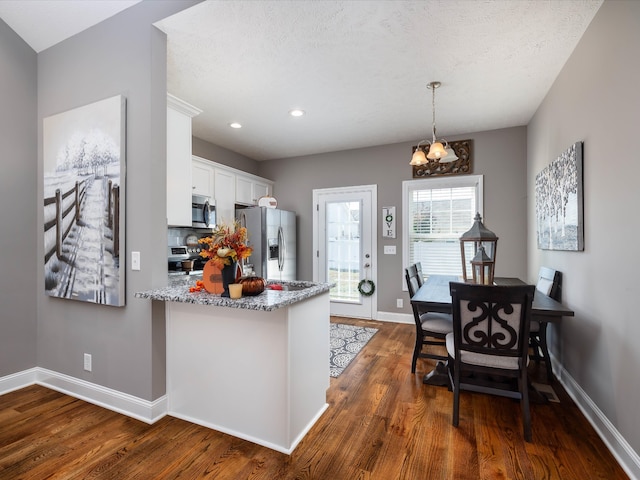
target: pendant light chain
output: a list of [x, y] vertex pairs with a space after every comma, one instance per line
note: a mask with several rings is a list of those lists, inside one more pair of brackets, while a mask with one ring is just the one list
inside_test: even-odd
[[431, 85], [432, 93], [432, 122], [433, 120], [432, 127], [432, 133], [433, 137], [432, 142], [435, 143], [436, 141], [436, 129], [435, 108], [435, 95], [436, 83], [438, 82], [433, 82], [429, 85]]

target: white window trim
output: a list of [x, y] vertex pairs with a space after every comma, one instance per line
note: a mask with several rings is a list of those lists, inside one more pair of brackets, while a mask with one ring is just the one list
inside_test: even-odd
[[483, 175], [457, 175], [455, 176], [446, 176], [402, 181], [402, 188], [402, 259], [401, 282], [403, 291], [408, 291], [404, 275], [404, 270], [409, 264], [409, 236], [408, 232], [409, 220], [409, 191], [421, 188], [430, 189], [464, 187], [474, 186], [477, 190], [476, 209], [480, 215], [484, 217], [483, 208]]

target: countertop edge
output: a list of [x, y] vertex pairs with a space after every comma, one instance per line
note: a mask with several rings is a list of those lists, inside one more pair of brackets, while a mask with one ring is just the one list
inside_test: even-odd
[[239, 299], [224, 298], [219, 295], [211, 294], [203, 291], [199, 292], [189, 292], [189, 288], [194, 285], [190, 283], [179, 284], [157, 289], [135, 292], [133, 297], [168, 302], [188, 303], [190, 304], [243, 309], [258, 311], [270, 311], [289, 306], [315, 296], [329, 291], [332, 285], [328, 283], [319, 283], [299, 281], [295, 282], [277, 282], [286, 287], [307, 287], [301, 290], [292, 291], [267, 289], [259, 295], [253, 296], [244, 296]]

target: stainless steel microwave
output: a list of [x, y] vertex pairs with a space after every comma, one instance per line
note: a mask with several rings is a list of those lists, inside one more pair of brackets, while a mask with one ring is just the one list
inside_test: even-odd
[[206, 196], [194, 195], [192, 197], [192, 227], [203, 228], [214, 228], [216, 220], [215, 209], [215, 201]]

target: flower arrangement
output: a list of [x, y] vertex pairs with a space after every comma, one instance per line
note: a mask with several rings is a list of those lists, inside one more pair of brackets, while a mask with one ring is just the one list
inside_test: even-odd
[[248, 258], [252, 252], [252, 248], [246, 245], [247, 231], [245, 227], [241, 227], [237, 221], [232, 226], [224, 225], [216, 225], [210, 237], [200, 239], [199, 243], [205, 246], [200, 253], [201, 257], [210, 259], [217, 267], [221, 269], [225, 266], [242, 259]]

